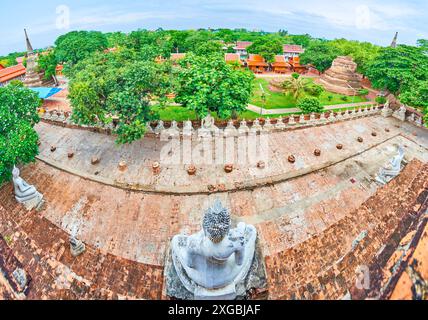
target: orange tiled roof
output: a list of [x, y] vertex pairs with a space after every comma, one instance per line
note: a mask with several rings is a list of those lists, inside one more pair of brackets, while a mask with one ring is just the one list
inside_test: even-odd
[[277, 55], [276, 54], [274, 63], [272, 63], [272, 66], [277, 67], [285, 67], [289, 66], [289, 64], [286, 60], [284, 56], [280, 55]]
[[5, 69], [5, 68], [1, 63], [0, 66], [0, 70]]
[[26, 72], [26, 68], [21, 64], [19, 64], [14, 66], [0, 70], [0, 83], [15, 79], [25, 74]]
[[265, 60], [261, 55], [255, 54], [250, 54], [249, 59], [247, 59], [247, 63], [249, 67], [254, 66], [256, 66], [267, 67], [268, 65]]
[[293, 45], [287, 44], [283, 46], [283, 49], [284, 53], [304, 53], [305, 51], [302, 46], [298, 45]]

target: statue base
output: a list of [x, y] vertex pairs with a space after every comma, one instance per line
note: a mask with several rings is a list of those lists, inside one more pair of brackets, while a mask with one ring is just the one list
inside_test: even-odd
[[169, 250], [165, 265], [165, 273], [166, 295], [172, 299], [185, 300], [246, 300], [251, 298], [251, 292], [254, 290], [262, 292], [267, 290], [267, 282], [265, 268], [263, 258], [258, 246], [256, 245], [253, 261], [247, 276], [244, 280], [236, 284], [232, 284], [220, 289], [210, 290], [199, 287], [197, 287], [193, 293], [186, 289], [186, 288], [181, 281], [173, 262], [172, 249]]
[[26, 201], [23, 201], [16, 197], [16, 200], [23, 205], [26, 209], [26, 210], [31, 211], [34, 209], [35, 209], [39, 212], [42, 208], [44, 204], [43, 194], [37, 193], [34, 198], [31, 199]]

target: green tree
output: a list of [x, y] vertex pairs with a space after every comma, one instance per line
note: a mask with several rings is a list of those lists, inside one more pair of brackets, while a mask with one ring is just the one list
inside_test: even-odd
[[39, 121], [37, 110], [41, 102], [36, 93], [23, 87], [22, 85], [10, 84], [4, 87], [0, 87], [0, 184], [10, 179], [13, 166], [19, 164], [25, 164], [34, 161], [35, 157], [38, 153], [38, 136], [33, 126]]
[[298, 108], [305, 114], [316, 113], [320, 113], [324, 111], [324, 109], [321, 105], [319, 100], [317, 98], [311, 97], [306, 97], [299, 101], [297, 105]]
[[157, 101], [163, 105], [166, 100], [166, 94], [171, 92], [170, 63], [157, 64], [152, 60], [141, 60], [146, 55], [141, 55], [142, 49], [138, 53], [131, 50], [125, 50], [110, 54], [97, 54], [77, 64], [72, 73], [69, 97], [73, 107], [73, 117], [76, 122], [83, 124], [95, 124], [99, 122], [107, 124], [117, 119], [116, 133], [118, 137], [116, 141], [120, 144], [130, 143], [143, 137], [146, 131], [145, 122], [158, 118], [157, 114], [153, 112], [150, 107], [151, 102]]
[[37, 62], [39, 71], [45, 72], [44, 73], [44, 77], [46, 80], [50, 79], [54, 76], [56, 75], [56, 71], [57, 61], [56, 56], [54, 51], [50, 51], [45, 54], [43, 54], [39, 55]]
[[318, 71], [322, 73], [326, 71], [327, 69], [331, 67], [332, 63], [335, 58], [340, 55], [340, 51], [336, 48], [329, 45], [328, 41], [321, 40], [317, 40], [312, 42], [301, 56], [301, 62], [304, 64], [310, 64], [314, 66]]
[[182, 104], [188, 109], [196, 111], [197, 115], [201, 118], [205, 117], [209, 112], [216, 112], [219, 117], [224, 119], [245, 110], [249, 102], [252, 91], [252, 82], [255, 76], [248, 71], [236, 69], [226, 63], [223, 57], [215, 55], [209, 56], [197, 56], [193, 54], [189, 54], [185, 59], [180, 62], [181, 67], [177, 75], [177, 94], [176, 101]]
[[223, 46], [217, 41], [210, 41], [208, 42], [204, 42], [200, 44], [194, 49], [194, 53], [197, 55], [204, 55], [219, 54], [223, 54]]
[[58, 38], [55, 43], [56, 47], [55, 52], [57, 62], [62, 63], [68, 63], [73, 65], [89, 56], [93, 53], [98, 51], [102, 51], [108, 48], [108, 39], [104, 33], [93, 31], [72, 31]]
[[423, 81], [428, 80], [428, 56], [424, 54], [421, 48], [401, 45], [396, 48], [383, 48], [380, 53], [369, 66], [367, 71], [367, 75], [371, 81], [373, 86], [378, 89], [388, 90], [395, 94], [403, 93], [411, 89], [411, 87], [418, 81]]
[[283, 44], [281, 40], [277, 38], [273, 38], [265, 37], [267, 38], [262, 38], [255, 41], [252, 45], [247, 48], [247, 53], [257, 54], [261, 55], [266, 61], [270, 63], [274, 62], [276, 55], [283, 54]]

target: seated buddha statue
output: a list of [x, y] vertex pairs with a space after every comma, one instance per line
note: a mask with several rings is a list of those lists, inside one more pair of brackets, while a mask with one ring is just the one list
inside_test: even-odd
[[33, 208], [38, 206], [44, 197], [38, 192], [34, 186], [30, 185], [20, 177], [20, 170], [15, 166], [12, 172], [15, 198], [18, 202], [23, 204], [30, 210]]
[[181, 281], [188, 291], [194, 294], [195, 299], [236, 299], [236, 285], [245, 280], [253, 261], [257, 233], [255, 227], [241, 222], [235, 229], [231, 229], [231, 220], [229, 211], [217, 200], [212, 208], [206, 211], [203, 221], [203, 230], [191, 236], [178, 235], [172, 239], [172, 253], [174, 266]]
[[376, 180], [382, 184], [386, 184], [387, 183], [400, 174], [401, 170], [401, 165], [403, 161], [405, 153], [403, 147], [399, 146], [398, 149], [397, 153], [384, 167], [380, 169], [377, 177]]

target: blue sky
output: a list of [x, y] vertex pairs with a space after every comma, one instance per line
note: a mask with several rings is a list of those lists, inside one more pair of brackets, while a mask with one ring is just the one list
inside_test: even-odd
[[[252, 30], [276, 31], [280, 29], [284, 29], [296, 34], [307, 33], [317, 37], [324, 37], [330, 39], [344, 37], [350, 39], [368, 41], [382, 45], [389, 45], [396, 30], [400, 33], [399, 43], [414, 44], [418, 38], [428, 38], [428, 0], [330, 0], [326, 1], [314, 0], [226, 0], [120, 0], [42, 0], [2, 0], [0, 7], [3, 15], [0, 21], [0, 55], [15, 51], [25, 50], [25, 43], [23, 37], [23, 29], [27, 28], [35, 49], [52, 45], [58, 35], [77, 29], [108, 31], [130, 31], [140, 28], [155, 29], [159, 27], [173, 29], [220, 28], [246, 28]], [[62, 19], [67, 16], [69, 11], [69, 19]]]

